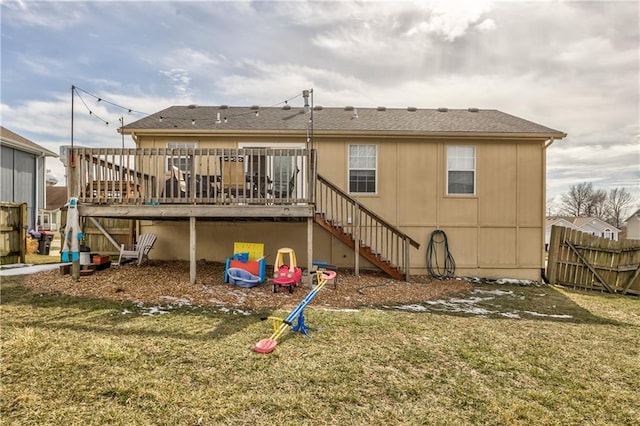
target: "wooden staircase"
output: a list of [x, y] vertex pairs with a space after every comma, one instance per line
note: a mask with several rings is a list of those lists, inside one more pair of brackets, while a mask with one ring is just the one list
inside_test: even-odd
[[411, 247], [419, 248], [420, 244], [361, 204], [345, 192], [321, 176], [317, 175], [315, 195], [316, 203], [315, 222], [349, 247], [355, 250], [357, 245], [359, 255], [396, 280], [409, 280], [410, 264], [409, 252]]

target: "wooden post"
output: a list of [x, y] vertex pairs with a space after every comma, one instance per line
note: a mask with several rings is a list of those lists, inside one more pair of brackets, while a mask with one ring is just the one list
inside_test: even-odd
[[404, 244], [404, 254], [405, 276], [405, 281], [409, 282], [410, 280], [410, 253], [409, 255], [410, 248], [410, 244], [408, 238], [403, 238]]
[[67, 158], [68, 164], [67, 170], [68, 174], [68, 198], [79, 197], [78, 178], [79, 175], [73, 148], [67, 151], [68, 160]]
[[192, 215], [190, 218], [190, 283], [195, 285], [196, 277], [196, 218]]
[[26, 257], [27, 247], [26, 242], [27, 234], [26, 236], [27, 228], [27, 203], [24, 203], [19, 206], [20, 221], [19, 219], [20, 231], [19, 229], [20, 246], [19, 250], [20, 254], [20, 263], [26, 263]]
[[72, 262], [72, 266], [71, 270], [72, 278], [74, 281], [79, 281], [80, 273], [80, 261], [78, 260]]
[[560, 249], [560, 227], [553, 225], [551, 229], [550, 241], [548, 248], [548, 257], [546, 270], [547, 272], [547, 277], [550, 283], [554, 285], [557, 283], [557, 268], [558, 256]]
[[307, 272], [308, 270], [307, 283], [311, 289], [313, 282], [312, 270], [313, 264], [313, 226], [314, 220], [310, 216], [307, 220]]
[[359, 255], [360, 241], [360, 234], [359, 205], [356, 203], [354, 203], [353, 218], [352, 223], [353, 221], [353, 228], [354, 250], [354, 262], [355, 262], [354, 266], [355, 270], [354, 269], [355, 276], [359, 276], [359, 261], [360, 253]]

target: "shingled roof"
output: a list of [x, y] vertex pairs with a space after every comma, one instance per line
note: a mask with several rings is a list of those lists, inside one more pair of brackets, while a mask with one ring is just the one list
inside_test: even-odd
[[53, 157], [58, 157], [57, 154], [39, 145], [24, 137], [19, 135], [4, 127], [0, 126], [0, 142], [4, 145], [11, 146], [19, 149], [23, 151], [39, 155], [43, 155]]
[[45, 210], [52, 211], [60, 208], [66, 204], [68, 200], [67, 186], [46, 186], [46, 205]]
[[125, 126], [124, 132], [154, 133], [173, 130], [206, 133], [229, 132], [254, 132], [258, 131], [279, 132], [305, 132], [312, 113], [314, 132], [320, 134], [346, 133], [425, 134], [459, 134], [502, 135], [526, 137], [561, 138], [566, 137], [565, 133], [496, 110], [462, 109], [440, 109], [396, 108], [315, 107], [311, 112], [305, 113], [303, 108], [283, 107], [258, 107], [202, 106], [190, 105], [188, 106], [173, 106], [148, 116]]

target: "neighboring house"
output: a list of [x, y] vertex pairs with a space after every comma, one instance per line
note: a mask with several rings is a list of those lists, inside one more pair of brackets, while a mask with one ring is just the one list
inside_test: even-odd
[[596, 217], [575, 217], [572, 223], [579, 228], [583, 232], [606, 239], [617, 240], [621, 230], [618, 228]]
[[9, 202], [27, 203], [27, 227], [35, 230], [38, 210], [45, 205], [45, 192], [46, 180], [45, 157], [58, 157], [55, 153], [46, 149], [27, 139], [3, 127], [0, 127], [0, 161], [1, 165], [0, 176], [1, 183], [0, 188], [0, 201]]
[[621, 230], [606, 222], [596, 217], [581, 217], [559, 216], [557, 217], [551, 217], [547, 218], [546, 234], [545, 239], [545, 248], [548, 247], [551, 231], [551, 226], [555, 225], [575, 229], [595, 236], [618, 241]]
[[548, 247], [550, 242], [551, 230], [552, 226], [561, 226], [572, 229], [578, 230], [580, 229], [571, 222], [573, 218], [569, 217], [546, 217], [545, 240], [545, 250], [548, 251]]
[[626, 226], [626, 239], [640, 239], [640, 209], [636, 210], [630, 217], [625, 220]]
[[[110, 174], [94, 168], [107, 163], [110, 170], [118, 171], [118, 150], [77, 149], [78, 171], [68, 170], [73, 193], [80, 195], [79, 213], [84, 216], [138, 218], [139, 233], [152, 232], [159, 236], [151, 256], [157, 259], [189, 259], [194, 272], [197, 258], [222, 261], [231, 254], [234, 241], [263, 242], [272, 263], [279, 247], [295, 248], [299, 265], [310, 265], [310, 257], [343, 267], [370, 266], [373, 258], [364, 246], [378, 245], [373, 251], [391, 263], [405, 264], [405, 273], [426, 274], [426, 256], [431, 233], [437, 229], [445, 231], [458, 276], [505, 277], [539, 280], [544, 267], [546, 147], [567, 134], [496, 110], [460, 109], [322, 108], [200, 106], [173, 106], [125, 126], [123, 131], [132, 137], [138, 149], [129, 164], [112, 182], [100, 181], [96, 177]], [[229, 159], [246, 175], [239, 182], [232, 179]], [[285, 198], [275, 186], [278, 181], [284, 182]], [[348, 238], [367, 240], [354, 245]], [[342, 238], [334, 229], [341, 229], [348, 237]], [[337, 214], [346, 205], [346, 214]]]
[[59, 186], [46, 186], [46, 204], [45, 208], [39, 210], [38, 228], [41, 230], [55, 231], [60, 231], [61, 219], [61, 209], [68, 201], [67, 187]]

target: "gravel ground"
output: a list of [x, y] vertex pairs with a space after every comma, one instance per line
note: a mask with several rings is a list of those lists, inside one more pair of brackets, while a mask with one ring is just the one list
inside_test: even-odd
[[[223, 283], [224, 265], [219, 263], [199, 262], [197, 266], [197, 282], [193, 285], [189, 283], [189, 263], [183, 261], [169, 262], [152, 261], [139, 267], [134, 264], [114, 266], [87, 276], [81, 276], [77, 283], [68, 275], [62, 275], [56, 270], [29, 275], [25, 279], [25, 286], [36, 292], [47, 294], [56, 294], [167, 305], [220, 306], [257, 310], [295, 307], [310, 290], [305, 284], [300, 284], [291, 295], [284, 287], [274, 294], [271, 280], [252, 288], [245, 288]], [[435, 280], [425, 276], [411, 276], [411, 282], [395, 281], [380, 273], [365, 271], [358, 278], [349, 270], [338, 270], [337, 284], [328, 283], [313, 300], [314, 305], [339, 309], [417, 303], [438, 299], [448, 294], [467, 293], [472, 290], [472, 284], [460, 279], [453, 279], [445, 281]]]

